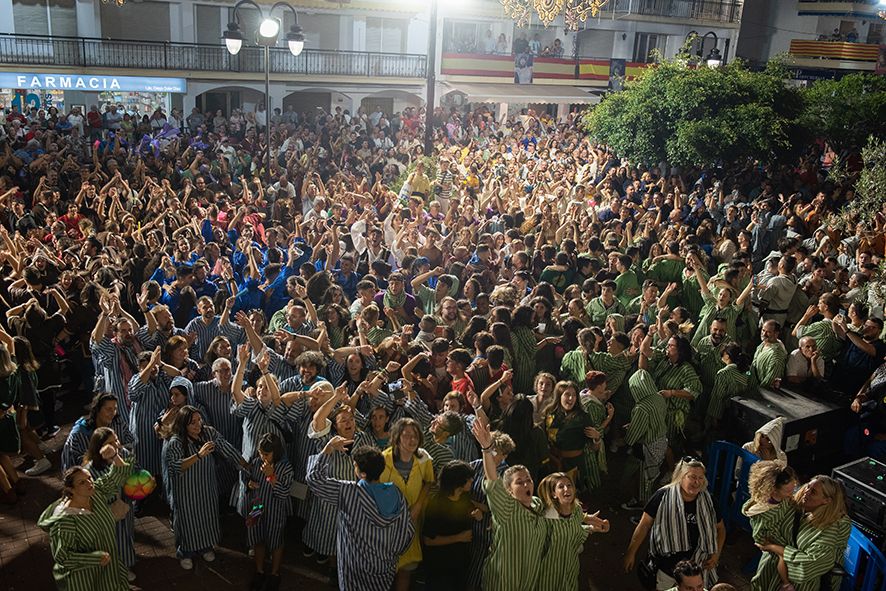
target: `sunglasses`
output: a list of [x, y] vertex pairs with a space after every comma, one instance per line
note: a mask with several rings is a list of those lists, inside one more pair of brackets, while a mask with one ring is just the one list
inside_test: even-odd
[[686, 455], [681, 458], [681, 463], [683, 463], [687, 464], [696, 463], [700, 464], [702, 463], [701, 459], [690, 455]]

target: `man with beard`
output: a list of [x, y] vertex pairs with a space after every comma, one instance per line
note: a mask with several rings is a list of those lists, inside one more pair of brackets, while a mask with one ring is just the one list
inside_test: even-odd
[[194, 340], [190, 347], [190, 355], [192, 359], [202, 360], [210, 344], [214, 338], [221, 335], [219, 318], [215, 313], [215, 307], [211, 298], [207, 296], [201, 296], [197, 302], [197, 311], [199, 316], [190, 321], [185, 329], [185, 333], [194, 337]]
[[709, 395], [712, 389], [717, 372], [725, 366], [721, 359], [723, 348], [732, 340], [727, 333], [728, 320], [720, 316], [716, 316], [711, 320], [709, 334], [700, 339], [695, 348], [694, 363], [699, 370], [699, 374], [703, 387], [703, 394], [705, 398]]
[[[91, 336], [90, 347], [96, 360], [100, 360], [105, 378], [105, 389], [116, 396], [119, 404], [118, 411], [124, 422], [129, 423], [131, 402], [128, 393], [131, 380], [139, 371], [138, 356], [144, 346], [135, 335], [137, 324], [135, 320], [121, 308], [119, 298], [113, 294], [100, 299], [101, 313]], [[108, 326], [113, 326], [113, 337], [108, 336]]]
[[404, 326], [417, 324], [418, 319], [415, 314], [416, 302], [415, 297], [405, 291], [405, 276], [399, 272], [393, 272], [388, 279], [388, 288], [375, 296], [374, 301], [382, 311], [387, 320], [389, 328], [395, 331]]
[[456, 300], [448, 296], [442, 299], [439, 305], [438, 310], [437, 323], [439, 327], [443, 326], [451, 328], [456, 335], [461, 334], [466, 327], [465, 321], [460, 317]]
[[833, 324], [834, 329], [838, 337], [847, 339], [838, 362], [833, 381], [841, 386], [844, 392], [852, 394], [857, 392], [886, 357], [886, 343], [880, 338], [884, 325], [883, 320], [872, 316], [864, 321], [860, 334], [847, 329], [846, 318], [841, 314], [836, 317]]
[[768, 388], [778, 389], [781, 384], [781, 380], [784, 374], [788, 355], [784, 346], [778, 338], [781, 327], [775, 320], [768, 320], [763, 323], [761, 331], [761, 342], [755, 352], [752, 363], [752, 367], [759, 385]]
[[143, 348], [148, 349], [152, 349], [157, 346], [164, 347], [166, 343], [172, 336], [179, 335], [191, 338], [183, 329], [174, 326], [174, 321], [170, 310], [167, 305], [160, 304], [145, 312], [146, 326], [138, 328], [137, 337]]

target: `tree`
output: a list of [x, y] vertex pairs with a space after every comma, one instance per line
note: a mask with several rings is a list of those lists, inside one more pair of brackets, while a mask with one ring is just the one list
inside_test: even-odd
[[886, 77], [872, 74], [859, 74], [846, 75], [839, 80], [824, 80], [816, 82], [802, 91], [805, 105], [801, 120], [803, 125], [812, 135], [826, 140], [838, 152], [845, 150], [854, 150], [862, 147], [870, 135], [882, 137], [886, 134]]
[[585, 116], [585, 126], [592, 136], [632, 162], [650, 165], [663, 161], [680, 166], [731, 163], [753, 159], [771, 160], [789, 154], [801, 129], [796, 124], [803, 107], [799, 90], [784, 85], [784, 70], [776, 63], [763, 72], [751, 72], [737, 61], [721, 68], [692, 67], [683, 59], [665, 61], [647, 69], [622, 91], [608, 95]]

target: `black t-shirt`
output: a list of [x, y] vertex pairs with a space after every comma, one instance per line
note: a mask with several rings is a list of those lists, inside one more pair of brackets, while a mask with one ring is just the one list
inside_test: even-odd
[[[656, 563], [659, 569], [671, 576], [674, 568], [678, 562], [692, 558], [699, 541], [699, 530], [697, 518], [697, 498], [689, 502], [684, 501], [684, 512], [690, 546], [690, 550], [663, 557], [656, 557]], [[666, 486], [654, 493], [645, 506], [644, 512], [655, 518], [666, 493]], [[721, 521], [721, 516], [715, 503], [714, 506], [717, 524]]]

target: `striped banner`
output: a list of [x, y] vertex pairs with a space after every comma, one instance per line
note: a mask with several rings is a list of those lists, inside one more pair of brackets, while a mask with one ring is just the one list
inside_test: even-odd
[[791, 41], [789, 53], [794, 56], [823, 58], [858, 61], [877, 61], [879, 52], [879, 46], [874, 44], [867, 44], [831, 41], [803, 40], [795, 39]]

